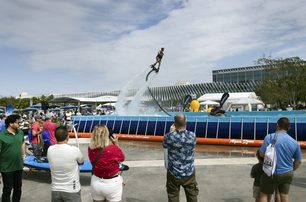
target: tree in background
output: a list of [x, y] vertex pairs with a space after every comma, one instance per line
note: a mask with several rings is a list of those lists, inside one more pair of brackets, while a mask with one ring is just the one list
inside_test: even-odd
[[0, 106], [2, 106], [6, 108], [7, 107], [10, 105], [13, 105], [15, 107], [17, 103], [16, 98], [15, 98], [11, 96], [12, 97], [4, 97], [0, 98]]
[[259, 95], [264, 102], [272, 104], [275, 103], [280, 107], [285, 104], [289, 104], [296, 109], [299, 103], [305, 103], [306, 99], [306, 62], [298, 57], [293, 57], [284, 59], [261, 58], [256, 62], [260, 65], [266, 66], [266, 76], [263, 81], [263, 82], [256, 90], [257, 95]]
[[[10, 96], [12, 97], [4, 97], [0, 98], [0, 106], [6, 107], [10, 105], [10, 104], [14, 106], [14, 108], [21, 109], [22, 109], [26, 108], [30, 106], [30, 98], [17, 98]], [[33, 106], [34, 105], [40, 103], [43, 101], [48, 102], [54, 98], [53, 95], [47, 96], [42, 95], [41, 97], [32, 97]]]

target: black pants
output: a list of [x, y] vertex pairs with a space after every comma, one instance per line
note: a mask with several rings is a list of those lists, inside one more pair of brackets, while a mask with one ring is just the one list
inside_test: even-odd
[[180, 179], [175, 177], [168, 171], [167, 174], [167, 182], [166, 184], [168, 196], [168, 202], [179, 202], [180, 185], [181, 186], [184, 188], [187, 202], [197, 202], [197, 196], [199, 192], [197, 185], [195, 174], [195, 172], [190, 176], [185, 177], [181, 178]]
[[50, 145], [51, 144], [48, 144], [44, 143], [43, 150], [42, 154], [41, 155], [42, 157], [46, 157], [47, 156], [47, 152]]
[[8, 172], [2, 172], [3, 189], [2, 198], [2, 202], [11, 202], [10, 197], [12, 189], [13, 189], [13, 191], [12, 202], [19, 202], [21, 197], [22, 189], [21, 190], [22, 184], [22, 170], [16, 170], [18, 171]]

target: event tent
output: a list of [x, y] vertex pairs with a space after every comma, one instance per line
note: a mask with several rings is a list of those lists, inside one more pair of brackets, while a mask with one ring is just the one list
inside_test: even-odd
[[200, 102], [200, 105], [204, 105], [206, 110], [207, 108], [208, 110], [208, 107], [209, 105], [218, 106], [220, 105], [220, 103], [215, 101], [209, 100], [205, 100], [207, 101]]
[[[229, 97], [227, 101], [225, 103], [223, 107], [223, 109], [230, 110], [231, 106], [235, 106], [235, 108], [242, 108], [242, 110], [246, 110], [251, 111], [253, 105], [264, 105], [264, 103], [260, 100], [259, 100], [257, 94], [256, 96], [255, 92], [242, 92], [238, 93], [229, 93]], [[201, 103], [208, 101], [214, 101], [218, 102], [220, 101], [223, 94], [224, 93], [217, 93], [215, 94], [205, 94], [198, 98], [198, 101]]]

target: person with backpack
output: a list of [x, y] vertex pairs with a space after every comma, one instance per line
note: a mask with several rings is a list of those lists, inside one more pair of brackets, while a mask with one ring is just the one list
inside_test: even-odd
[[47, 155], [48, 148], [51, 146], [50, 135], [49, 131], [47, 130], [43, 130], [42, 133], [43, 148], [42, 150], [41, 157], [46, 157]]
[[[287, 132], [290, 127], [290, 122], [288, 118], [282, 117], [277, 121], [276, 132], [272, 134], [266, 136], [262, 145], [260, 149], [260, 154], [264, 159], [264, 166], [266, 166], [266, 170], [270, 167], [271, 173], [266, 173], [266, 171], [262, 174], [260, 181], [260, 202], [268, 202], [268, 196], [272, 194], [277, 188], [280, 194], [281, 202], [289, 202], [289, 193], [290, 185], [292, 181], [293, 177], [293, 172], [301, 165], [302, 155], [300, 146]], [[267, 156], [267, 150], [271, 148], [275, 151], [275, 156]], [[276, 161], [275, 168], [275, 172], [273, 167], [271, 168], [273, 165], [273, 161]], [[272, 162], [267, 161], [268, 159], [272, 159]]]
[[46, 119], [44, 123], [43, 124], [42, 138], [44, 143], [42, 155], [42, 157], [46, 157], [48, 149], [50, 145], [53, 145], [57, 143], [55, 136], [55, 131], [57, 127], [57, 125], [56, 124], [52, 122], [52, 118], [53, 118], [52, 114], [48, 113], [46, 115]]

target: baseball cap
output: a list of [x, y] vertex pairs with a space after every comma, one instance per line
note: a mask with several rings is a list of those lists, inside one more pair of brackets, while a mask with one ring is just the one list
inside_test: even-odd
[[47, 113], [46, 115], [46, 119], [50, 119], [54, 116], [50, 113]]
[[36, 121], [38, 119], [42, 119], [42, 116], [40, 115], [36, 115], [35, 117]]

